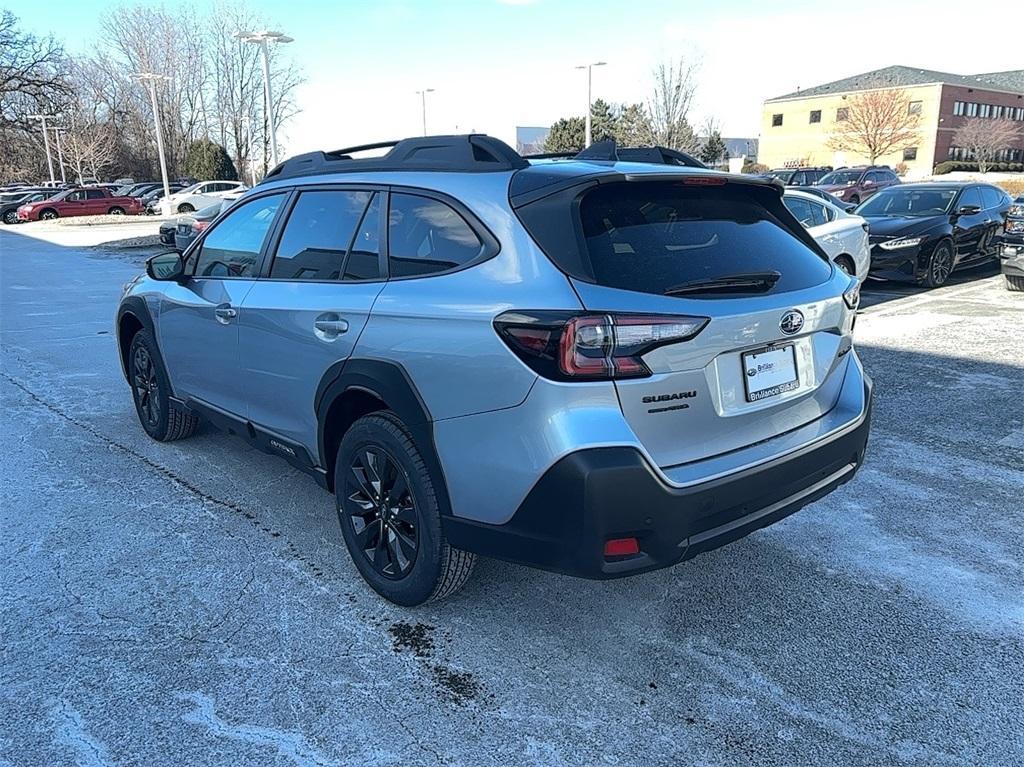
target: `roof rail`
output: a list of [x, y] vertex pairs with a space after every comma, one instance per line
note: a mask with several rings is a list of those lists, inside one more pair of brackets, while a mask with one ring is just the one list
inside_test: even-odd
[[[418, 171], [485, 172], [509, 171], [527, 167], [529, 163], [504, 142], [483, 134], [465, 134], [409, 138], [350, 147], [329, 152], [317, 151], [295, 156], [276, 166], [263, 178], [262, 183], [298, 176], [367, 171]], [[353, 158], [353, 153], [391, 147], [390, 151], [381, 157]]]
[[620, 161], [681, 166], [703, 168], [707, 166], [687, 153], [661, 146], [641, 147], [618, 147], [614, 139], [608, 139], [597, 142], [575, 155], [577, 160], [606, 161], [614, 162]]

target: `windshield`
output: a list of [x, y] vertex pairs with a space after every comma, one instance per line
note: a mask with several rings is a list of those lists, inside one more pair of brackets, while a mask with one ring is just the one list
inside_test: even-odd
[[827, 174], [817, 181], [817, 185], [849, 185], [857, 183], [862, 174], [862, 170], [839, 170]]
[[784, 170], [773, 170], [763, 174], [765, 177], [778, 179], [781, 180], [787, 180], [792, 176], [792, 171], [783, 169]]
[[133, 183], [116, 188], [113, 192], [113, 196], [126, 196], [134, 187]]
[[957, 194], [958, 189], [887, 189], [872, 197], [857, 209], [856, 214], [866, 216], [930, 216], [948, 213], [953, 201]]

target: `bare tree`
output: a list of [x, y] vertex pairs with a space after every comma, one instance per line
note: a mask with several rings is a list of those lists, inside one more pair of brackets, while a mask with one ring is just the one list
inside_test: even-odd
[[654, 70], [654, 90], [647, 104], [649, 134], [648, 138], [651, 143], [691, 153], [697, 150], [699, 142], [688, 118], [697, 88], [697, 76], [699, 69], [699, 62], [682, 58], [676, 61], [661, 62]]
[[1021, 134], [1017, 126], [1012, 121], [1005, 119], [977, 118], [967, 118], [953, 135], [953, 144], [968, 151], [968, 155], [975, 160], [981, 173], [986, 173], [991, 165], [996, 161], [1001, 150], [1014, 148], [1021, 139]]
[[851, 95], [846, 99], [845, 120], [838, 120], [827, 142], [830, 148], [840, 151], [851, 151], [867, 157], [870, 164], [874, 164], [879, 158], [917, 144], [920, 140], [918, 129], [920, 122], [919, 112], [911, 108], [908, 92], [893, 83], [879, 81], [869, 84], [866, 90]]
[[84, 178], [89, 177], [96, 178], [113, 163], [115, 155], [115, 146], [111, 139], [112, 125], [108, 122], [98, 122], [92, 114], [84, 110], [72, 109], [65, 113], [66, 128], [62, 148], [66, 160], [73, 170], [77, 183], [82, 183]]
[[52, 114], [59, 111], [72, 92], [66, 80], [67, 60], [61, 45], [51, 37], [41, 38], [19, 29], [17, 17], [9, 11], [3, 9], [0, 13], [0, 143], [3, 147], [0, 157], [0, 178], [19, 179], [41, 176], [46, 164], [41, 131], [38, 123], [30, 119], [30, 115], [38, 113]]

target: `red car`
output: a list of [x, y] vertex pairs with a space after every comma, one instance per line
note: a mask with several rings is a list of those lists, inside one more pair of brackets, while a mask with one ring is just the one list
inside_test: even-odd
[[139, 198], [112, 195], [109, 190], [97, 187], [80, 187], [64, 190], [45, 200], [24, 205], [18, 208], [17, 215], [19, 221], [47, 220], [62, 217], [111, 214], [116, 215], [137, 215], [144, 212]]

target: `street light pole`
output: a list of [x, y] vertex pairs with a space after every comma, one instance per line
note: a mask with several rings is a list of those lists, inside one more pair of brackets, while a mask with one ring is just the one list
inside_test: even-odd
[[133, 74], [132, 77], [148, 85], [154, 117], [158, 151], [164, 194], [162, 205], [165, 215], [170, 215], [170, 191], [159, 112], [156, 95], [156, 81], [170, 81], [170, 76], [147, 72]]
[[434, 88], [427, 88], [415, 92], [421, 96], [422, 131], [424, 136], [427, 136], [426, 113], [426, 100], [425, 102], [426, 93], [434, 92]]
[[592, 117], [591, 113], [592, 103], [592, 68], [596, 66], [603, 66], [607, 64], [603, 61], [577, 66], [576, 69], [587, 69], [587, 107], [585, 117], [585, 147], [589, 147], [592, 142]]
[[29, 115], [29, 119], [36, 119], [41, 120], [44, 139], [44, 144], [47, 160], [51, 186], [55, 184], [55, 177], [48, 135], [48, 129], [46, 123], [46, 115], [40, 114]]
[[54, 126], [50, 129], [54, 131], [58, 156], [58, 162], [60, 169], [62, 184], [66, 184], [66, 176], [62, 152], [62, 148], [60, 140], [60, 133], [66, 130], [66, 128], [59, 126]]
[[259, 32], [234, 32], [234, 37], [240, 41], [259, 45], [261, 50], [264, 81], [265, 109], [267, 125], [270, 136], [270, 145], [271, 159], [274, 166], [278, 165], [279, 161], [278, 156], [270, 70], [268, 42], [285, 43], [292, 43], [294, 39], [280, 32], [263, 30]]

